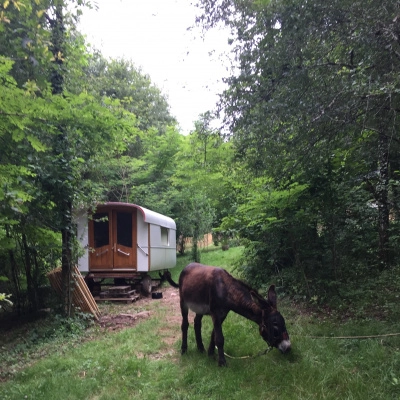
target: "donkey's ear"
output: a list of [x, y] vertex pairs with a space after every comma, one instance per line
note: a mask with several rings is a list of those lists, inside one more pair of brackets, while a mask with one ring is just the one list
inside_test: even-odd
[[267, 296], [268, 300], [273, 307], [276, 308], [277, 302], [277, 297], [275, 289], [275, 285], [271, 285], [268, 291], [268, 295]]

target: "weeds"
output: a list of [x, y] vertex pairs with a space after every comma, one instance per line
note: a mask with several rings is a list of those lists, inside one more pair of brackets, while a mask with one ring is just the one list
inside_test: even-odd
[[0, 343], [1, 344], [0, 361], [0, 380], [9, 379], [19, 371], [37, 360], [54, 353], [59, 353], [68, 349], [68, 347], [77, 345], [81, 342], [89, 325], [91, 325], [91, 321], [80, 317], [70, 318], [66, 319], [56, 314], [54, 317], [50, 316], [31, 323], [25, 324], [18, 328], [2, 332]]

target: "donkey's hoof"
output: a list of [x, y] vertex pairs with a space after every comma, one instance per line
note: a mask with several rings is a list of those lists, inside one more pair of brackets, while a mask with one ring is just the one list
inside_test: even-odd
[[227, 367], [227, 363], [225, 359], [220, 359], [218, 362], [218, 366], [221, 367]]

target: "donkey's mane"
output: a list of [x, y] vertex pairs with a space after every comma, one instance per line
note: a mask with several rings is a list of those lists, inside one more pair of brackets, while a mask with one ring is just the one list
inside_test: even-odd
[[247, 289], [251, 296], [257, 297], [259, 300], [264, 301], [266, 300], [258, 293], [258, 290], [254, 289], [254, 288], [244, 281], [240, 279], [235, 278], [232, 276], [233, 279], [246, 289]]

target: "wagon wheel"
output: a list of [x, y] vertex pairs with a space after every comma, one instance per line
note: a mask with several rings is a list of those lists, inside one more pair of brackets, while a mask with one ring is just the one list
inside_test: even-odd
[[141, 281], [142, 289], [143, 294], [147, 296], [151, 294], [152, 290], [152, 280], [150, 276], [149, 275], [145, 275]]

